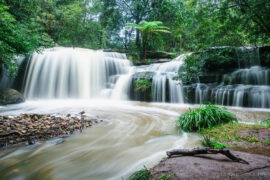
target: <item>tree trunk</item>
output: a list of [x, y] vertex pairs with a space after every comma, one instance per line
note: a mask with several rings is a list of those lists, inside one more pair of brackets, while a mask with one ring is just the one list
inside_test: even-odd
[[143, 48], [143, 57], [145, 62], [147, 62], [146, 55], [146, 34], [144, 34], [143, 36], [142, 34]]

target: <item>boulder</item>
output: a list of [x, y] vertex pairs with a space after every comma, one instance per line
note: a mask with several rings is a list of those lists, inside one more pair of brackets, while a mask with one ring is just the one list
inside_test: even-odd
[[266, 67], [270, 67], [270, 46], [262, 46], [264, 47], [260, 47], [259, 50], [261, 65]]
[[17, 90], [11, 89], [1, 89], [0, 92], [0, 104], [4, 105], [11, 104], [16, 104], [24, 102], [25, 100], [24, 96], [19, 92]]

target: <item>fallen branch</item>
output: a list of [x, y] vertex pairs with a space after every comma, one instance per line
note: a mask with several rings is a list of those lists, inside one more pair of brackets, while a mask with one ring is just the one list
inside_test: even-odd
[[237, 157], [230, 152], [231, 151], [227, 149], [223, 149], [207, 148], [197, 148], [195, 149], [190, 150], [184, 149], [177, 149], [169, 151], [166, 152], [169, 158], [176, 155], [189, 156], [191, 156], [199, 154], [217, 154], [219, 153], [224, 155], [230, 159], [235, 162], [237, 162], [245, 164], [249, 164], [248, 162], [242, 159]]

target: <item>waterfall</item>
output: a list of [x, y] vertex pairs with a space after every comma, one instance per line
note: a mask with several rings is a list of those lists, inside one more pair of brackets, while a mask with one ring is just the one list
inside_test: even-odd
[[241, 83], [245, 84], [264, 85], [270, 85], [269, 77], [270, 75], [270, 71], [269, 69], [258, 66], [252, 66], [251, 68], [241, 69], [238, 70], [229, 75], [225, 75], [223, 81], [227, 80], [229, 84], [241, 84]]
[[257, 66], [253, 66], [253, 67], [245, 69], [240, 69], [233, 72], [234, 73], [224, 75], [223, 81], [220, 85], [206, 84], [199, 83], [196, 87], [195, 92], [195, 103], [200, 104], [206, 102], [210, 102], [223, 105], [232, 106], [249, 107], [266, 108], [270, 108], [270, 88], [269, 83], [270, 70], [262, 67]]
[[180, 103], [184, 103], [183, 92], [181, 82], [181, 80], [176, 80], [173, 78], [177, 77], [180, 70], [184, 63], [184, 60], [188, 54], [183, 54], [171, 61], [170, 62], [153, 64], [146, 68], [146, 71], [152, 71], [156, 72], [153, 77], [152, 80], [152, 86], [153, 90], [152, 97], [152, 101], [157, 102], [163, 102]]
[[[27, 99], [53, 99], [76, 98], [86, 99], [99, 98], [107, 98], [121, 100], [142, 100], [156, 102], [185, 103], [195, 103], [200, 104], [208, 102], [229, 106], [236, 106], [266, 108], [270, 108], [270, 70], [259, 66], [259, 53], [258, 48], [236, 48], [240, 65], [243, 59], [248, 58], [248, 64], [243, 68], [227, 74], [223, 75], [221, 83], [198, 83], [183, 86], [181, 79], [177, 79], [178, 73], [182, 71], [185, 58], [191, 54], [183, 54], [171, 61], [164, 63], [157, 63], [149, 65], [139, 66], [132, 66], [132, 63], [127, 59], [125, 54], [110, 52], [97, 51], [79, 48], [71, 48], [57, 47], [43, 50], [41, 53], [36, 52], [32, 54], [31, 58], [27, 65], [23, 92]], [[137, 92], [135, 85], [135, 81], [140, 78], [147, 79], [153, 84], [146, 92]], [[11, 79], [2, 72], [0, 88], [11, 87], [15, 79]], [[16, 83], [23, 80], [16, 78]], [[22, 58], [17, 62], [22, 64]], [[244, 53], [248, 54], [240, 58]]]
[[131, 64], [126, 58], [125, 54], [115, 53], [107, 53], [100, 51], [96, 51], [78, 48], [68, 48], [59, 47], [55, 48], [47, 49], [40, 53], [34, 53], [33, 55], [27, 71], [27, 76], [25, 86], [25, 96], [29, 99], [36, 99], [73, 98], [93, 98], [101, 95], [102, 90], [114, 87], [108, 87], [108, 83], [112, 83], [112, 77], [116, 77], [117, 75], [126, 74]]
[[259, 48], [257, 47], [237, 47], [236, 50], [235, 48], [238, 59], [238, 68], [248, 67], [256, 65], [260, 65]]

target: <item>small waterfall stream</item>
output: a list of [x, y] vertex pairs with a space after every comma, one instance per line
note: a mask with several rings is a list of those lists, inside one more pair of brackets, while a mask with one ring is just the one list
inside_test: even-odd
[[259, 48], [245, 47], [240, 48], [235, 48], [238, 56], [238, 62], [243, 62], [241, 68], [242, 66], [246, 67], [234, 71], [234, 72], [223, 75], [222, 81], [220, 84], [216, 83], [200, 83], [196, 84], [195, 93], [195, 99], [194, 103], [201, 104], [205, 102], [209, 102], [223, 105], [228, 106], [251, 107], [256, 108], [270, 108], [270, 69], [264, 67], [258, 66], [260, 63]]
[[[55, 48], [46, 49], [41, 53], [34, 53], [28, 64], [25, 77], [24, 95], [28, 99], [63, 99], [72, 98], [79, 99], [108, 98], [116, 100], [136, 100], [140, 101], [144, 100], [154, 102], [187, 103], [193, 103], [200, 104], [208, 102], [229, 106], [234, 106], [264, 108], [270, 108], [270, 69], [259, 66], [260, 62], [259, 52], [258, 48], [247, 47], [243, 48], [236, 48], [239, 65], [244, 68], [238, 69], [233, 72], [223, 75], [222, 83], [197, 83], [187, 86], [182, 85], [181, 79], [175, 80], [181, 70], [184, 63], [184, 59], [191, 54], [183, 54], [171, 61], [164, 63], [157, 63], [141, 66], [132, 66], [132, 63], [127, 59], [125, 54], [90, 50], [89, 49], [57, 47]], [[136, 80], [141, 78], [150, 80], [152, 84], [147, 96], [140, 93], [134, 85]], [[1, 88], [10, 87], [14, 80], [12, 80], [4, 75], [1, 79]], [[23, 62], [20, 59], [19, 63]]]
[[127, 73], [131, 63], [126, 58], [125, 54], [115, 53], [109, 53], [77, 48], [54, 48], [50, 49], [46, 49], [42, 54], [34, 53], [31, 61], [28, 67], [25, 89], [25, 96], [29, 99], [34, 99], [77, 98], [82, 98], [87, 99], [97, 97], [101, 95], [102, 90], [107, 89], [112, 89], [114, 84], [119, 76], [119, 75]]

